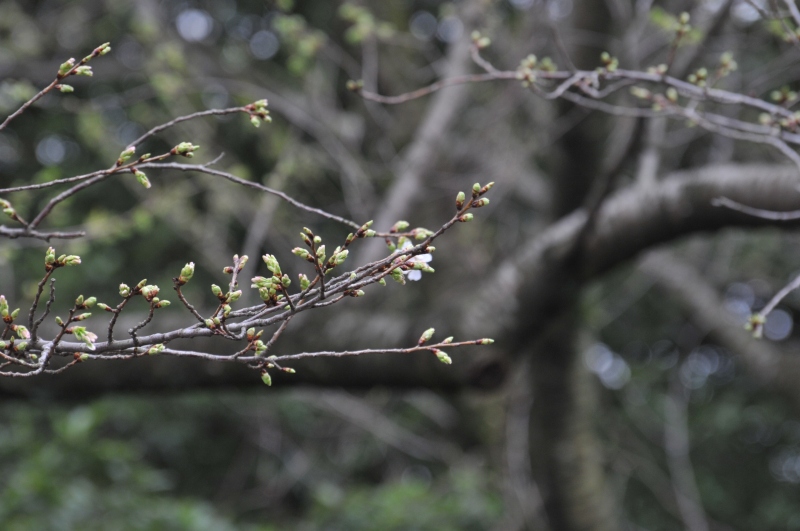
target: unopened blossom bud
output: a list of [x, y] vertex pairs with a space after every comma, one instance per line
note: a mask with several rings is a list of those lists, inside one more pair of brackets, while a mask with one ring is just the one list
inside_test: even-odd
[[81, 259], [79, 256], [75, 255], [69, 255], [64, 258], [63, 263], [66, 266], [70, 266], [77, 265], [81, 264]]
[[70, 58], [70, 59], [60, 65], [58, 73], [58, 77], [63, 77], [74, 67], [76, 62], [74, 58]]
[[152, 301], [154, 297], [158, 295], [160, 288], [156, 285], [146, 285], [141, 288], [141, 292], [144, 297], [148, 302]]
[[84, 362], [90, 359], [90, 355], [87, 353], [81, 353], [78, 358], [81, 362]]
[[218, 285], [214, 284], [211, 285], [211, 290], [214, 295], [218, 298], [222, 296], [222, 290]]
[[182, 269], [178, 278], [179, 283], [184, 284], [188, 282], [193, 276], [195, 268], [194, 262], [188, 262]]
[[201, 146], [194, 145], [189, 142], [182, 142], [173, 148], [172, 147], [171, 153], [183, 156], [188, 158], [192, 158], [194, 154], [193, 152], [197, 150]]
[[487, 198], [482, 198], [475, 201], [473, 201], [471, 206], [474, 208], [479, 208], [489, 204], [490, 200]]
[[440, 350], [434, 348], [434, 352], [438, 360], [443, 363], [448, 365], [452, 364], [452, 359], [444, 352]]
[[13, 347], [16, 352], [22, 352], [27, 348], [28, 344], [26, 341], [22, 341], [14, 344]]
[[308, 251], [302, 248], [297, 247], [292, 250], [292, 251], [295, 255], [303, 259], [307, 259], [309, 255]]
[[456, 203], [456, 209], [460, 211], [463, 206], [466, 198], [464, 192], [460, 192], [457, 194]]
[[481, 185], [480, 184], [476, 182], [473, 186], [472, 189], [473, 193], [473, 197], [476, 197], [478, 193], [479, 194], [481, 189]]
[[385, 278], [380, 278], [378, 282], [380, 285], [385, 286], [386, 286], [386, 282]]
[[483, 345], [487, 345], [495, 343], [494, 342], [494, 340], [490, 338], [484, 338], [482, 339], [481, 339], [479, 344]]
[[11, 325], [10, 327], [17, 335], [21, 339], [30, 339], [30, 332], [25, 326], [21, 325]]
[[55, 251], [53, 247], [49, 247], [47, 251], [46, 250], [45, 263], [47, 265], [51, 265], [55, 263], [56, 262]]
[[58, 316], [56, 316], [54, 320], [58, 326], [63, 326], [63, 320]]
[[309, 287], [310, 283], [310, 281], [306, 275], [304, 274], [299, 274], [299, 276], [301, 290], [305, 291]]
[[247, 329], [246, 333], [246, 337], [248, 341], [252, 341], [256, 336], [255, 337], [256, 332], [254, 327], [252, 327]]
[[250, 115], [250, 122], [253, 126], [257, 128], [260, 127], [261, 121], [259, 117], [257, 115], [253, 114], [254, 115]]
[[159, 300], [155, 307], [158, 308], [163, 308], [167, 307], [172, 303], [168, 300]]
[[390, 231], [393, 232], [402, 232], [406, 230], [409, 226], [409, 222], [405, 221], [400, 220], [402, 221], [397, 221], [393, 226]]
[[123, 164], [129, 160], [135, 153], [135, 146], [130, 146], [120, 153], [117, 163], [118, 166]]
[[75, 74], [81, 76], [85, 76], [89, 77], [93, 76], [92, 66], [84, 65], [84, 66], [80, 66], [75, 70]]
[[59, 84], [55, 87], [62, 93], [73, 93], [75, 88], [70, 85], [66, 84]]
[[431, 339], [436, 329], [432, 328], [428, 328], [430, 329], [425, 330], [421, 336], [418, 341], [418, 345], [422, 345]]
[[460, 222], [467, 222], [472, 221], [474, 217], [472, 213], [466, 213], [458, 218], [459, 223]]
[[91, 313], [85, 312], [87, 313], [83, 313], [76, 316], [74, 318], [75, 321], [82, 321], [86, 319], [91, 316]]
[[145, 173], [137, 169], [133, 171], [133, 172], [138, 182], [147, 189], [151, 188], [151, 184]]
[[269, 386], [273, 385], [272, 384], [272, 380], [270, 375], [267, 370], [263, 370], [261, 374], [261, 378], [264, 383]]
[[154, 345], [148, 349], [147, 353], [149, 354], [147, 355], [155, 355], [160, 353], [165, 349], [164, 345], [159, 343], [159, 344]]
[[281, 278], [281, 284], [284, 288], [288, 288], [291, 284], [291, 280], [289, 276], [287, 274], [283, 274]]
[[235, 290], [237, 291], [230, 292], [228, 295], [227, 300], [230, 304], [230, 302], [235, 302], [240, 298], [242, 294], [242, 290]]
[[450, 336], [446, 338], [441, 343], [448, 344], [452, 342], [454, 338], [453, 336]]
[[128, 297], [131, 293], [131, 290], [129, 286], [123, 283], [119, 285], [119, 292], [120, 296], [124, 297]]
[[349, 251], [347, 250], [343, 250], [335, 255], [334, 258], [334, 263], [337, 265], [341, 265], [346, 259], [349, 253]]
[[211, 319], [206, 319], [205, 318], [204, 323], [208, 329], [213, 329], [215, 328], [215, 324], [213, 320]]
[[283, 276], [281, 271], [280, 266], [275, 256], [270, 254], [265, 254], [262, 258], [266, 265], [269, 271], [273, 273], [273, 275], [278, 276]]

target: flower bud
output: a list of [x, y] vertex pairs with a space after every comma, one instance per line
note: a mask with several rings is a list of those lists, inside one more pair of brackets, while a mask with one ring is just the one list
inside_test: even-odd
[[380, 285], [385, 286], [386, 286], [386, 282], [385, 278], [380, 278], [378, 282]]
[[86, 360], [90, 359], [90, 355], [87, 353], [81, 353], [78, 358], [81, 362], [88, 361]]
[[156, 285], [147, 285], [141, 288], [141, 292], [144, 297], [148, 302], [152, 301], [154, 297], [158, 295], [160, 288]]
[[79, 67], [75, 69], [75, 75], [91, 77], [93, 74], [92, 67], [90, 66], [85, 65], [83, 66], [79, 66]]
[[69, 255], [64, 258], [63, 263], [66, 266], [70, 266], [77, 265], [81, 264], [81, 260], [79, 256], [75, 255]]
[[453, 336], [448, 336], [450, 337], [445, 338], [442, 343], [447, 344], [451, 343], [453, 340], [454, 339]]
[[306, 275], [304, 274], [299, 274], [299, 276], [301, 290], [305, 291], [309, 287], [310, 283], [310, 281]]
[[125, 297], [126, 297], [130, 296], [131, 292], [131, 291], [130, 287], [123, 283], [119, 285], [119, 292], [120, 296]]
[[211, 290], [214, 295], [219, 298], [222, 296], [222, 292], [221, 288], [217, 285], [216, 284], [212, 284], [211, 286]]
[[247, 329], [246, 333], [246, 337], [248, 341], [252, 341], [256, 336], [255, 337], [256, 332], [254, 327], [252, 327]]
[[56, 324], [59, 326], [63, 326], [63, 320], [58, 316], [56, 316], [55, 319]]
[[120, 153], [117, 163], [118, 166], [123, 164], [129, 160], [135, 153], [135, 146], [130, 146]]
[[62, 93], [73, 93], [75, 88], [70, 85], [66, 84], [59, 84], [55, 87]]
[[64, 77], [74, 66], [76, 62], [74, 58], [70, 58], [65, 62], [60, 65], [58, 73], [58, 77]]
[[475, 201], [473, 201], [471, 206], [474, 208], [479, 208], [484, 206], [488, 204], [490, 200], [487, 198], [482, 198]]
[[181, 271], [178, 279], [180, 284], [184, 284], [188, 282], [193, 276], [195, 268], [194, 262], [189, 262], [183, 267]]
[[443, 363], [448, 365], [452, 364], [452, 359], [444, 352], [440, 350], [434, 348], [434, 352], [438, 360]]
[[30, 339], [30, 333], [26, 327], [22, 325], [11, 325], [10, 327], [12, 331], [14, 331], [20, 339]]
[[159, 343], [159, 344], [154, 345], [148, 349], [147, 354], [150, 355], [155, 355], [161, 353], [165, 348], [164, 344]]
[[132, 171], [133, 172], [138, 182], [147, 189], [151, 188], [151, 184], [145, 173], [140, 171], [137, 169]]
[[289, 276], [287, 274], [283, 274], [281, 278], [281, 284], [284, 288], [288, 288], [291, 284], [291, 280]]
[[295, 255], [303, 259], [306, 259], [309, 255], [308, 251], [302, 248], [296, 247], [291, 251], [295, 254]]
[[494, 340], [490, 338], [484, 338], [482, 339], [481, 339], [479, 344], [483, 345], [487, 345], [495, 343], [494, 342]]
[[456, 207], [457, 211], [462, 209], [465, 201], [465, 196], [464, 192], [460, 192], [457, 194], [456, 203]]
[[172, 303], [168, 300], [161, 300], [156, 304], [156, 308], [163, 308], [167, 307]]
[[459, 223], [460, 222], [467, 222], [472, 221], [474, 217], [472, 213], [466, 213], [458, 218]]
[[227, 302], [232, 303], [230, 302], [235, 302], [240, 298], [242, 294], [242, 290], [237, 290], [229, 293], [227, 298]]
[[74, 318], [75, 321], [82, 321], [86, 319], [91, 316], [91, 313], [86, 312], [78, 315], [75, 317]]
[[430, 329], [425, 330], [421, 336], [418, 341], [418, 345], [422, 345], [431, 339], [436, 329], [432, 328], [428, 328]]
[[262, 380], [266, 385], [271, 386], [272, 384], [272, 380], [270, 374], [265, 370], [263, 370], [261, 374], [261, 378]]
[[193, 152], [197, 150], [201, 146], [194, 145], [189, 142], [182, 142], [170, 150], [173, 155], [177, 154], [188, 158], [192, 158], [194, 154]]
[[391, 229], [390, 232], [402, 232], [406, 230], [409, 226], [409, 223], [406, 221], [402, 221], [402, 220], [396, 222]]
[[261, 126], [260, 125], [261, 121], [257, 115], [253, 114], [251, 115], [250, 116], [250, 122], [253, 126], [257, 128]]

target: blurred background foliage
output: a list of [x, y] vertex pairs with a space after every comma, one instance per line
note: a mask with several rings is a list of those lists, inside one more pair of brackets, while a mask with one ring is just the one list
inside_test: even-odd
[[[347, 79], [360, 79], [390, 95], [414, 89], [439, 77], [448, 46], [467, 33], [458, 2], [195, 1], [1, 1], [0, 6], [0, 111], [7, 114], [51, 80], [60, 62], [110, 40], [113, 52], [93, 62], [95, 77], [76, 79], [74, 95], [51, 94], [0, 134], [0, 185], [13, 186], [85, 173], [110, 165], [126, 145], [154, 125], [197, 110], [269, 99], [275, 122], [255, 130], [243, 115], [188, 122], [149, 142], [145, 150], [157, 154], [184, 140], [200, 145], [199, 164], [225, 153], [218, 165], [237, 175], [284, 191], [303, 202], [358, 221], [371, 219], [427, 109], [425, 99], [385, 109], [345, 90]], [[12, 530], [43, 529], [342, 529], [513, 529], [509, 514], [532, 501], [534, 490], [513, 484], [513, 413], [520, 384], [513, 369], [502, 386], [489, 392], [292, 390], [210, 391], [177, 396], [114, 396], [87, 403], [34, 400], [0, 404], [0, 528]], [[666, 432], [684, 429], [690, 436], [696, 486], [712, 529], [800, 529], [800, 419], [793, 405], [749, 377], [732, 353], [711, 341], [636, 265], [620, 268], [587, 287], [581, 299], [582, 357], [598, 399], [596, 422], [610, 484], [631, 529], [684, 529], [664, 448]], [[574, 128], [589, 122], [588, 138], [605, 135], [609, 126], [581, 110], [538, 100], [514, 84], [471, 86], [468, 103], [442, 143], [436, 168], [407, 216], [414, 226], [437, 227], [449, 214], [455, 194], [475, 181], [497, 180], [496, 195], [479, 222], [460, 226], [437, 246], [436, 275], [404, 289], [393, 285], [366, 301], [307, 320], [280, 341], [285, 349], [406, 345], [430, 324], [447, 331], [457, 308], [470, 304], [473, 287], [558, 212], [556, 202], [543, 200], [575, 153], [564, 146]], [[145, 192], [131, 176], [118, 176], [71, 198], [50, 215], [49, 228], [86, 226], [86, 239], [55, 243], [58, 252], [82, 255], [84, 266], [59, 272], [57, 313], [79, 292], [112, 304], [119, 282], [135, 283], [144, 278], [165, 288], [187, 260], [198, 262], [197, 280], [185, 292], [202, 307], [213, 302], [207, 288], [234, 254], [274, 253], [286, 264], [304, 224], [328, 238], [342, 239], [348, 231], [281, 203], [203, 175], [149, 171], [153, 188]], [[721, 292], [726, 308], [742, 317], [761, 305], [798, 269], [798, 235], [774, 229], [695, 236], [675, 247]], [[495, 42], [486, 54], [501, 67], [512, 68], [529, 52], [557, 57], [551, 25], [559, 26], [567, 42], [624, 54], [621, 28], [609, 24], [606, 34], [576, 29], [573, 23], [603, 2], [507, 0], [487, 3], [480, 25]], [[707, 43], [700, 61], [732, 48], [741, 67], [728, 88], [765, 97], [774, 87], [797, 85], [796, 56], [744, 2], [736, 1], [726, 30]], [[671, 123], [662, 140], [664, 172], [714, 162], [779, 161], [763, 147], [738, 143]], [[30, 298], [40, 277], [43, 242], [1, 242], [0, 291], [20, 307]], [[722, 2], [663, 1], [654, 10], [641, 44], [655, 58], [669, 42], [667, 17], [688, 8], [716, 10]], [[792, 325], [800, 300], [793, 294], [767, 322], [766, 340], [796, 351], [797, 334]], [[12, 198], [20, 213], [34, 212], [50, 196], [28, 191]], [[187, 321], [176, 308], [154, 327], [171, 328]], [[649, 2], [607, 2], [634, 10]], [[663, 413], [667, 401], [677, 413], [668, 420]], [[385, 320], [365, 326], [372, 314]]]

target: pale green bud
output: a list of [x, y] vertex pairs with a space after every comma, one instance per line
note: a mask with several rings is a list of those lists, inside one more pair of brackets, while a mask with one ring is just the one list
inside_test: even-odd
[[422, 345], [431, 339], [436, 329], [432, 328], [428, 328], [430, 329], [425, 330], [419, 339], [418, 344]]

